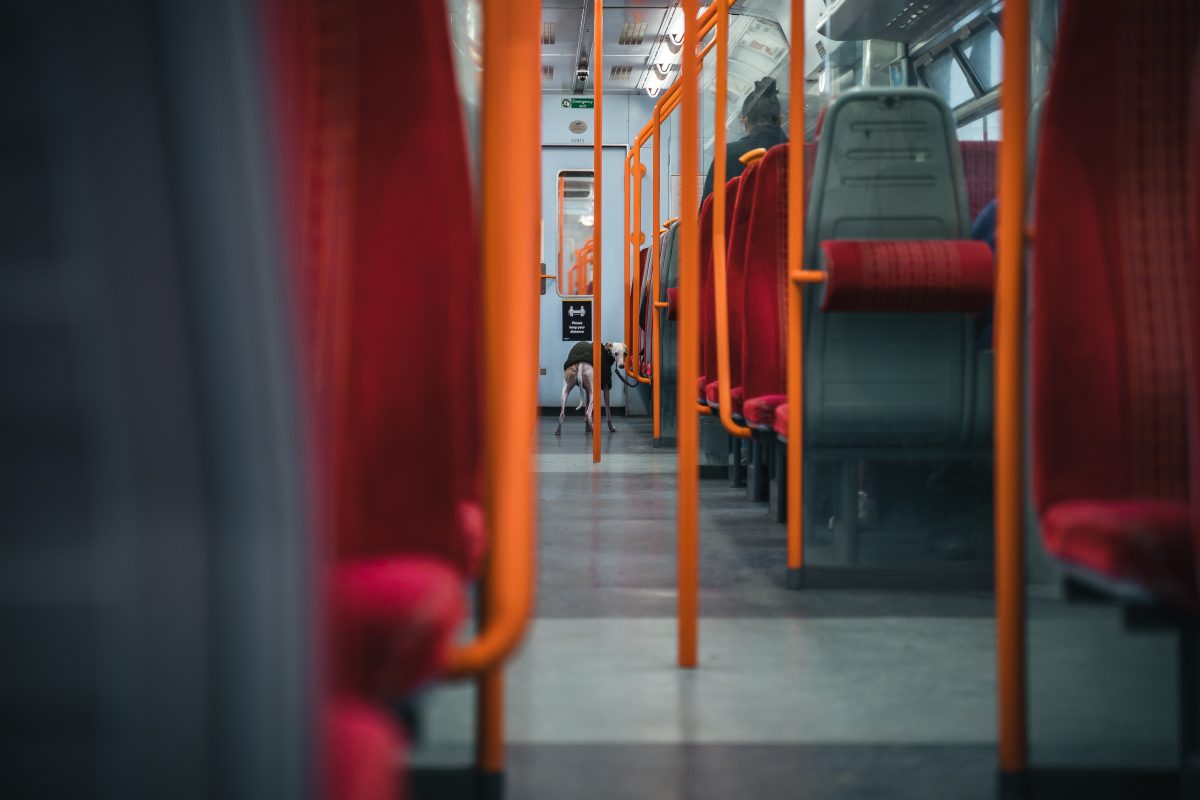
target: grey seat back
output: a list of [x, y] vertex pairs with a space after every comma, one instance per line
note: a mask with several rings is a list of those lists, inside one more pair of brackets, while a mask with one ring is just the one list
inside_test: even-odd
[[[808, 293], [806, 308], [806, 442], [819, 447], [915, 446], [952, 447], [968, 443], [976, 426], [977, 364], [973, 318], [963, 314], [869, 313], [820, 312], [816, 288]], [[805, 265], [821, 269], [820, 242], [835, 239], [966, 239], [970, 226], [965, 185], [953, 117], [942, 99], [926, 89], [865, 89], [838, 97], [827, 113], [814, 171], [812, 198], [807, 215]]]

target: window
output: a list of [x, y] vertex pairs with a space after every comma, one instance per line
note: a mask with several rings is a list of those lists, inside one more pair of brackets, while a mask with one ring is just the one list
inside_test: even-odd
[[1002, 53], [1003, 49], [1001, 37], [995, 27], [989, 24], [982, 27], [965, 41], [960, 49], [970, 66], [971, 70], [979, 81], [984, 91], [990, 91], [1000, 85], [1002, 77]]
[[594, 213], [594, 181], [592, 171], [563, 171], [558, 175], [558, 289], [562, 296], [590, 295], [592, 291], [592, 260]]
[[977, 119], [958, 128], [957, 133], [959, 141], [999, 141], [1001, 137], [1001, 110], [996, 110], [981, 118]]
[[952, 54], [948, 52], [937, 57], [921, 70], [923, 79], [928, 86], [947, 100], [952, 109], [972, 99], [975, 95], [966, 76]]

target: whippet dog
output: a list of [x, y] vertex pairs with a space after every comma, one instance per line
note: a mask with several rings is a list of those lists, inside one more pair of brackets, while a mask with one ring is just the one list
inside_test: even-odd
[[[585, 432], [592, 432], [592, 417], [594, 409], [594, 383], [595, 371], [591, 363], [583, 362], [566, 367], [564, 371], [560, 413], [555, 435], [560, 435], [565, 416], [566, 403], [571, 390], [577, 386], [580, 388], [580, 398], [576, 410], [585, 408]], [[602, 345], [604, 350], [613, 360], [613, 366], [619, 371], [623, 371], [627, 354], [627, 345], [619, 342], [609, 342]], [[611, 417], [610, 388], [602, 388], [602, 398], [609, 431], [616, 433]]]

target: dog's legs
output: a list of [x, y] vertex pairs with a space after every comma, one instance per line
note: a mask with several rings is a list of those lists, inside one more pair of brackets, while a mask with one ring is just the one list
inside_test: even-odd
[[607, 420], [609, 431], [615, 433], [616, 429], [612, 422], [611, 416], [610, 393], [610, 389], [603, 389], [603, 405]]
[[559, 419], [555, 434], [557, 436], [561, 435], [561, 430], [565, 416], [565, 408], [567, 400], [571, 390], [575, 383], [575, 380], [573, 376], [570, 377], [564, 376]]
[[591, 365], [583, 364], [580, 367], [580, 381], [581, 389], [587, 394], [587, 404], [585, 414], [585, 433], [593, 431], [592, 418], [594, 407], [594, 392], [593, 371]]

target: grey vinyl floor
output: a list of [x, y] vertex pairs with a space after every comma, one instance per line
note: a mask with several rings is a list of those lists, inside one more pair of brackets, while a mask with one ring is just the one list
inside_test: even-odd
[[[539, 421], [539, 579], [536, 619], [506, 675], [507, 787], [511, 800], [590, 800], [771, 798], [993, 798], [996, 732], [993, 601], [990, 592], [787, 591], [784, 587], [785, 529], [723, 480], [701, 482], [701, 615], [699, 668], [681, 671], [675, 664], [675, 453], [652, 448], [648, 420], [617, 418], [618, 434], [604, 434], [602, 463], [593, 466], [582, 420], [570, 418], [558, 438], [549, 419]], [[1033, 597], [1030, 607], [1032, 726], [1036, 753], [1075, 764], [1138, 752], [1148, 765], [1171, 759], [1172, 687], [1170, 638], [1149, 636], [1133, 643], [1110, 614]], [[433, 691], [424, 704], [417, 763], [436, 767], [470, 763], [472, 687], [458, 686]], [[1114, 660], [1124, 663], [1105, 680], [1077, 680]]]

